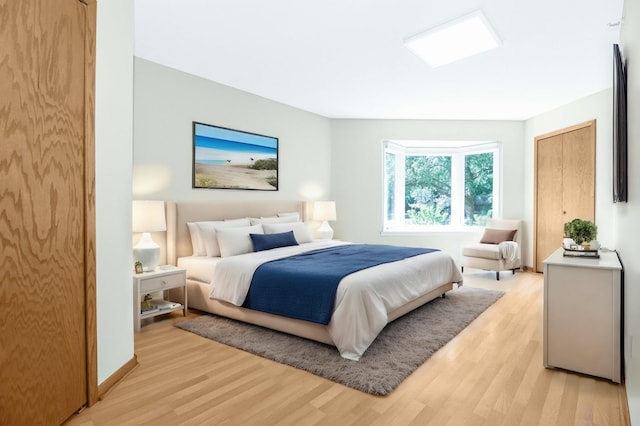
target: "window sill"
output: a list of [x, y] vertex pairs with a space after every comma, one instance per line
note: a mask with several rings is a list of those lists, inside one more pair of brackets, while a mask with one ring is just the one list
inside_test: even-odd
[[462, 234], [477, 233], [482, 232], [484, 228], [480, 226], [434, 226], [432, 227], [427, 227], [411, 228], [407, 227], [403, 228], [391, 228], [382, 230], [380, 234], [382, 236], [413, 236], [436, 235], [459, 233]]

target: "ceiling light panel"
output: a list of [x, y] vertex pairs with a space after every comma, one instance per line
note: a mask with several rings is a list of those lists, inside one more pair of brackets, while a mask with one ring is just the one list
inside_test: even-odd
[[501, 41], [482, 12], [478, 11], [404, 40], [405, 46], [432, 67], [437, 67], [463, 59], [501, 46]]

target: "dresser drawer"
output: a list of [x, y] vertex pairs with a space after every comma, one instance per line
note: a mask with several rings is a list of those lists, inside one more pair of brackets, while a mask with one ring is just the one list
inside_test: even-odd
[[141, 280], [140, 285], [140, 293], [146, 293], [168, 289], [178, 287], [185, 285], [185, 279], [183, 274], [173, 274], [159, 277], [155, 277]]

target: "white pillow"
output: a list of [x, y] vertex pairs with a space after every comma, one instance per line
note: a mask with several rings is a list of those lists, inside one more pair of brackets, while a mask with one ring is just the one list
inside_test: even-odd
[[249, 225], [241, 225], [244, 224], [249, 223], [249, 218], [247, 217], [242, 217], [244, 218], [226, 219], [224, 221], [225, 223], [229, 223], [234, 225], [245, 226], [251, 226]]
[[195, 222], [189, 222], [187, 224], [190, 234], [192, 245], [192, 255], [197, 256], [201, 256], [206, 255], [204, 244], [201, 237], [199, 228]]
[[292, 231], [294, 232], [294, 236], [296, 240], [299, 244], [311, 242], [312, 238], [309, 231], [307, 225], [301, 222], [296, 222], [292, 223], [277, 223], [263, 224], [263, 229], [265, 234], [271, 234]]
[[202, 244], [203, 251], [198, 251], [204, 255], [211, 257], [220, 257], [220, 247], [219, 249], [216, 233], [217, 229], [236, 227], [244, 227], [250, 225], [250, 221], [246, 218], [239, 219], [220, 221], [212, 221], [196, 222]]
[[296, 218], [296, 221], [300, 221], [300, 213], [298, 212], [283, 212], [276, 215], [279, 217], [283, 217], [288, 216], [286, 217], [292, 216]]
[[237, 227], [218, 229], [216, 232], [221, 255], [221, 257], [226, 257], [253, 252], [253, 243], [249, 234], [264, 234], [261, 223], [256, 225], [244, 227]]
[[251, 225], [261, 224], [268, 223], [287, 223], [296, 222], [300, 220], [292, 215], [290, 216], [284, 216], [280, 217], [276, 216], [271, 217], [249, 218], [251, 222]]

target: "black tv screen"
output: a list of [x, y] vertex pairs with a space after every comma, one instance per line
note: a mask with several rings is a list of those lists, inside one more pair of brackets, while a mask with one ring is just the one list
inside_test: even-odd
[[627, 202], [628, 179], [627, 150], [627, 116], [626, 83], [626, 71], [625, 63], [620, 51], [618, 43], [613, 45], [613, 202]]

